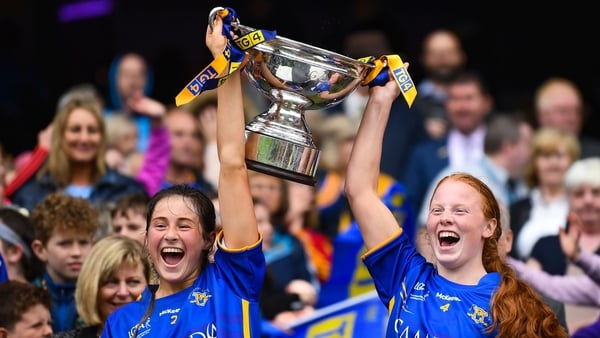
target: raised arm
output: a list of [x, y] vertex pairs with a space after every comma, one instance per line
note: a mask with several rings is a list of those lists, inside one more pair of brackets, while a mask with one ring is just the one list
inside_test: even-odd
[[[220, 169], [218, 191], [221, 219], [224, 235], [224, 240], [227, 247], [232, 249], [241, 248], [255, 243], [258, 238], [258, 228], [254, 212], [254, 208], [249, 186], [247, 170], [245, 159], [245, 124], [240, 71], [235, 71], [217, 90], [218, 107], [217, 112], [217, 145], [220, 164]], [[215, 58], [222, 53], [226, 45], [226, 40], [222, 33], [222, 20], [217, 15], [213, 30], [208, 26], [206, 36], [206, 43]]]
[[16, 172], [16, 175], [12, 178], [10, 182], [7, 182], [4, 193], [6, 197], [10, 198], [14, 192], [15, 192], [39, 170], [47, 158], [50, 150], [51, 137], [53, 130], [53, 125], [51, 124], [38, 133], [38, 144], [34, 149], [30, 157], [22, 168]]
[[569, 226], [568, 232], [560, 227], [559, 232], [559, 236], [562, 250], [565, 255], [570, 261], [578, 266], [593, 280], [600, 286], [600, 256], [593, 253], [581, 251], [579, 244], [581, 233], [581, 220], [575, 213], [571, 212], [568, 214]]
[[366, 248], [370, 249], [398, 233], [400, 226], [391, 212], [381, 200], [377, 193], [377, 188], [380, 166], [383, 136], [389, 116], [392, 103], [398, 96], [400, 92], [394, 80], [389, 80], [385, 86], [375, 86], [371, 88], [368, 100], [354, 144], [347, 171], [345, 190], [350, 206], [359, 226]]

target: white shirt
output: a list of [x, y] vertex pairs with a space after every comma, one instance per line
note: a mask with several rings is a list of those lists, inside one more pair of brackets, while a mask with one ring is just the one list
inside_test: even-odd
[[449, 161], [450, 166], [456, 167], [468, 165], [476, 162], [484, 156], [484, 140], [486, 132], [486, 126], [481, 126], [468, 135], [463, 134], [454, 128], [449, 131], [447, 142]]
[[566, 195], [548, 202], [544, 201], [538, 188], [531, 189], [531, 208], [529, 218], [523, 226], [516, 239], [516, 245], [517, 253], [520, 258], [525, 259], [529, 257], [534, 246], [540, 238], [551, 235], [558, 235], [558, 228], [564, 228], [569, 210], [569, 203]]

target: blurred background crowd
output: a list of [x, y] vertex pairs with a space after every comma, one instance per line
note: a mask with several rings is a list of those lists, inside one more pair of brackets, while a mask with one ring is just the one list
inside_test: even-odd
[[[590, 42], [590, 22], [581, 8], [572, 16], [569, 8], [546, 8], [544, 15], [503, 7], [399, 3], [388, 1], [304, 1], [296, 3], [262, 0], [240, 2], [108, 0], [10, 1], [0, 3], [0, 203], [0, 253], [6, 264], [9, 279], [33, 282], [54, 295], [70, 293], [70, 299], [52, 299], [53, 332], [85, 328], [100, 330], [108, 313], [87, 303], [80, 283], [92, 284], [98, 303], [113, 296], [101, 287], [124, 262], [114, 258], [115, 269], [77, 279], [86, 268], [86, 255], [98, 260], [110, 258], [89, 250], [103, 239], [122, 234], [143, 244], [147, 199], [161, 189], [180, 183], [198, 188], [214, 200], [218, 215], [217, 195], [219, 164], [216, 152], [216, 95], [208, 90], [184, 107], [174, 107], [174, 96], [213, 59], [203, 43], [209, 11], [216, 6], [231, 6], [246, 26], [275, 30], [279, 35], [356, 58], [397, 54], [410, 63], [409, 71], [419, 92], [411, 110], [402, 99], [396, 101], [385, 133], [379, 188], [380, 197], [427, 258], [427, 239], [420, 234], [428, 213], [428, 200], [435, 182], [452, 171], [468, 171], [485, 180], [505, 209], [506, 244], [499, 245], [500, 254], [551, 303], [569, 332], [599, 324], [600, 282], [589, 270], [600, 251], [600, 84], [595, 75], [596, 52]], [[369, 274], [360, 260], [363, 244], [344, 192], [346, 165], [368, 95], [367, 87], [360, 87], [340, 104], [322, 111], [305, 114], [321, 154], [314, 188], [253, 171], [249, 177], [268, 267], [261, 310], [274, 333], [321, 308], [374, 290]], [[563, 250], [559, 236], [574, 213], [581, 221], [576, 253]], [[138, 268], [136, 288], [121, 288], [123, 302], [133, 301], [135, 294], [155, 277], [143, 261], [134, 264]], [[245, 92], [245, 112], [249, 120], [270, 104], [250, 85]], [[129, 243], [115, 243], [133, 256], [140, 261], [142, 247]], [[68, 237], [72, 248], [53, 251], [54, 242]]]
[[[573, 80], [580, 86], [588, 104], [598, 111], [600, 83], [594, 73], [597, 56], [588, 39], [590, 31], [588, 24], [593, 21], [592, 12], [577, 6], [561, 8], [547, 7], [543, 12], [498, 5], [493, 10], [482, 4], [452, 3], [421, 4], [412, 2], [398, 3], [386, 0], [324, 1], [307, 0], [295, 5], [270, 0], [234, 1], [198, 1], [182, 0], [175, 3], [152, 0], [59, 0], [53, 1], [7, 0], [0, 3], [0, 75], [0, 109], [2, 142], [13, 154], [35, 145], [35, 134], [52, 118], [54, 104], [62, 92], [75, 83], [92, 81], [105, 95], [108, 91], [107, 76], [111, 61], [116, 54], [126, 51], [138, 51], [148, 58], [155, 71], [154, 97], [170, 104], [180, 89], [210, 61], [210, 56], [203, 46], [204, 30], [208, 11], [216, 6], [230, 6], [238, 10], [241, 22], [252, 27], [277, 30], [283, 36], [338, 52], [343, 52], [343, 38], [353, 30], [369, 27], [381, 29], [387, 33], [394, 51], [412, 63], [410, 71], [416, 81], [421, 79], [425, 73], [418, 60], [424, 35], [436, 27], [450, 27], [459, 33], [469, 56], [468, 63], [486, 74], [500, 108], [509, 109], [530, 105], [533, 90], [546, 76], [563, 75]], [[600, 119], [594, 114], [585, 126], [585, 133], [591, 133], [599, 125]], [[82, 15], [70, 15], [69, 9], [85, 3]], [[16, 124], [20, 126], [18, 132], [11, 126]]]

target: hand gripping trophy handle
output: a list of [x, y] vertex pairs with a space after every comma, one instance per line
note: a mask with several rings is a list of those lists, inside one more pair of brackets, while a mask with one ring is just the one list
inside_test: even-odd
[[[276, 35], [272, 38], [245, 50], [249, 57], [244, 69], [249, 81], [259, 92], [267, 97], [271, 103], [268, 109], [254, 117], [246, 126], [246, 161], [249, 169], [307, 185], [315, 185], [320, 153], [312, 139], [312, 135], [305, 119], [305, 111], [324, 109], [338, 104], [367, 79], [382, 78], [372, 71], [376, 69], [379, 74], [388, 65], [367, 60], [356, 60], [327, 50], [312, 46]], [[240, 24], [236, 17], [229, 16], [231, 29], [236, 30], [236, 35], [250, 35], [258, 30]], [[212, 27], [216, 15], [226, 16], [232, 14], [222, 7], [216, 7], [209, 13], [209, 23]], [[416, 92], [408, 74], [402, 65], [401, 68], [410, 82], [404, 89]]]

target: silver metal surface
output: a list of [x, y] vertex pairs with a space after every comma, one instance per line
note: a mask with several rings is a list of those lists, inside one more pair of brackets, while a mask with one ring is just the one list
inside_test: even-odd
[[[340, 102], [357, 88], [372, 66], [351, 58], [336, 53], [279, 36], [264, 42], [249, 49], [250, 58], [244, 69], [252, 85], [270, 100], [271, 104], [267, 111], [257, 115], [246, 126], [246, 156], [247, 164], [250, 169], [308, 185], [313, 185], [317, 182], [315, 176], [318, 165], [319, 151], [315, 145], [304, 115], [307, 110], [317, 110], [332, 107]], [[236, 22], [235, 26], [242, 35], [256, 30]], [[213, 10], [208, 21], [212, 21], [217, 12]]]

